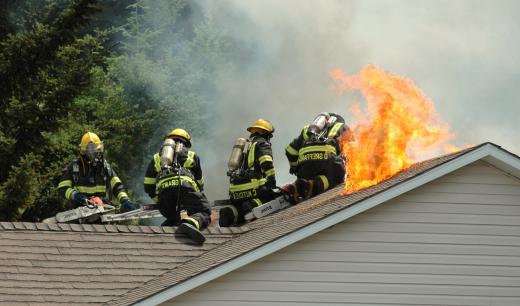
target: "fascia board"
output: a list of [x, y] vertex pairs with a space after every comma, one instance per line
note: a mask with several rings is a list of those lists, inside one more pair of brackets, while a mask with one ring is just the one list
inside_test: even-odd
[[498, 154], [499, 149], [490, 144], [486, 144], [455, 159], [438, 166], [406, 181], [400, 183], [349, 207], [333, 214], [291, 233], [272, 241], [251, 251], [214, 268], [140, 301], [133, 305], [157, 305], [230, 272], [292, 244], [367, 210], [379, 205], [400, 195], [416, 188], [487, 156], [492, 155], [500, 159], [505, 157]]
[[493, 147], [494, 149], [489, 156], [485, 157], [483, 160], [487, 162], [505, 172], [515, 177], [520, 179], [520, 160], [517, 156], [513, 155], [507, 151], [497, 148]]

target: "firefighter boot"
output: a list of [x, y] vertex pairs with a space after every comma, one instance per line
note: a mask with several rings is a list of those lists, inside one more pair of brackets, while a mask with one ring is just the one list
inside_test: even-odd
[[235, 207], [231, 205], [230, 205], [222, 207], [219, 211], [219, 226], [222, 227], [228, 227], [236, 223], [237, 223], [238, 212], [235, 211], [237, 211]]
[[294, 183], [290, 184], [288, 184], [282, 187], [281, 190], [282, 194], [286, 200], [287, 200], [292, 204], [297, 204], [299, 201], [298, 197], [299, 197], [298, 193], [298, 189], [296, 184]]
[[304, 179], [298, 178], [295, 184], [298, 188], [299, 195], [304, 199], [309, 199], [312, 195], [314, 182], [311, 180]]
[[197, 227], [190, 223], [189, 221], [183, 220], [177, 229], [176, 234], [184, 234], [187, 236], [196, 243], [200, 245], [201, 244], [203, 244], [206, 238], [205, 237], [197, 228]]

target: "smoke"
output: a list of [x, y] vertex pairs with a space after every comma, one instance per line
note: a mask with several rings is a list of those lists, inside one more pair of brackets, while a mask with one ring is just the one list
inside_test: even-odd
[[351, 124], [353, 119], [348, 109], [352, 101], [360, 98], [352, 94], [336, 98], [330, 90], [329, 70], [339, 68], [350, 74], [354, 74], [367, 64], [374, 63], [386, 70], [411, 78], [433, 101], [440, 115], [457, 135], [458, 144], [492, 141], [515, 153], [520, 153], [516, 120], [520, 110], [520, 93], [515, 89], [520, 77], [520, 60], [517, 55], [520, 50], [520, 3], [512, 1], [325, 1], [226, 0], [228, 1], [197, 1], [212, 17], [213, 23], [238, 43], [237, 58], [240, 62], [237, 69], [215, 80], [220, 95], [211, 116], [216, 122], [206, 138], [195, 144], [202, 158], [209, 198], [225, 198], [227, 194], [226, 164], [233, 141], [238, 137], [248, 136], [245, 129], [255, 118], [262, 117], [272, 121], [276, 129], [272, 143], [278, 184], [282, 185], [294, 179], [289, 173], [284, 148], [317, 113], [324, 111], [336, 112], [343, 115]]
[[[167, 7], [168, 2], [146, 2], [150, 8], [148, 20], [164, 22], [173, 18], [172, 29], [182, 25], [187, 31], [171, 31], [170, 37], [161, 36], [162, 46], [154, 46], [158, 54], [169, 48], [178, 59], [167, 66], [154, 68], [150, 77], [158, 96], [174, 96], [172, 111], [177, 117], [166, 126], [158, 127], [159, 135], [179, 125], [192, 132], [194, 148], [201, 157], [206, 184], [206, 193], [211, 200], [227, 197], [228, 179], [226, 175], [228, 155], [236, 138], [249, 136], [245, 129], [258, 117], [270, 120], [276, 129], [272, 142], [278, 186], [294, 180], [288, 172], [288, 164], [284, 154], [285, 147], [316, 114], [325, 111], [339, 113], [352, 125], [356, 123], [349, 111], [352, 101], [362, 99], [355, 92], [336, 97], [331, 90], [330, 70], [340, 68], [347, 74], [355, 74], [368, 64], [375, 64], [388, 71], [409, 78], [433, 101], [440, 116], [457, 135], [458, 145], [491, 141], [515, 153], [520, 152], [520, 145], [516, 122], [520, 109], [520, 92], [516, 90], [520, 77], [520, 3], [513, 1], [425, 1], [259, 0], [188, 1], [191, 10], [177, 15], [169, 13], [157, 3]], [[192, 94], [205, 99], [198, 110], [206, 123], [203, 129], [198, 128], [200, 121], [183, 118], [182, 113], [198, 100]], [[200, 45], [187, 46], [200, 24], [211, 30], [200, 41]], [[232, 43], [226, 48], [211, 45], [215, 33]], [[192, 80], [183, 80], [183, 75], [199, 70], [210, 75]], [[212, 59], [198, 50], [215, 48], [215, 56], [232, 60]], [[184, 91], [172, 90], [171, 84]]]

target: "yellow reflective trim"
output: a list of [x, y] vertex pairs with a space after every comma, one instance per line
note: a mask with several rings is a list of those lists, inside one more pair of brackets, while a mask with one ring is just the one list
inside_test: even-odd
[[68, 188], [65, 193], [65, 198], [68, 199], [72, 199], [72, 194], [74, 191], [74, 189], [70, 188]]
[[161, 169], [160, 160], [160, 158], [159, 153], [155, 153], [153, 157], [154, 161], [154, 167], [156, 172], [159, 173]]
[[233, 222], [235, 225], [238, 221], [238, 212], [237, 208], [233, 205], [227, 205], [222, 208], [230, 208], [233, 214]]
[[253, 198], [253, 202], [257, 205], [255, 206], [258, 206], [262, 205], [262, 203], [260, 199], [256, 198], [254, 200]]
[[76, 190], [77, 190], [82, 193], [90, 194], [99, 193], [105, 193], [106, 191], [106, 186], [104, 185], [97, 185], [95, 186], [75, 186]]
[[200, 185], [204, 184], [203, 183], [203, 177], [200, 178], [202, 179], [197, 180], [197, 183]]
[[72, 187], [72, 181], [70, 180], [64, 180], [60, 182], [58, 186], [58, 188], [67, 187]]
[[121, 192], [117, 195], [118, 201], [120, 201], [124, 198], [126, 198], [124, 197], [128, 198], [128, 196], [126, 192]]
[[289, 162], [290, 166], [296, 166], [298, 163], [298, 161], [294, 161], [296, 162]]
[[250, 149], [248, 153], [248, 168], [252, 168], [254, 165], [255, 156], [255, 152], [256, 142], [255, 142], [251, 145]]
[[231, 184], [229, 188], [229, 191], [232, 192], [242, 191], [252, 189], [259, 187], [259, 185], [257, 181], [254, 182], [237, 185]]
[[312, 152], [321, 152], [325, 153], [336, 154], [336, 150], [333, 146], [329, 145], [314, 145], [316, 146], [311, 146], [305, 147], [300, 149], [299, 154], [301, 156], [304, 154]]
[[185, 160], [184, 165], [183, 167], [187, 168], [191, 168], [193, 165], [194, 164], [195, 152], [191, 151], [189, 151], [187, 157], [186, 162]]
[[172, 176], [174, 177], [170, 177], [160, 180], [157, 184], [157, 188], [160, 189], [162, 185], [163, 185], [168, 182], [174, 180], [180, 180], [180, 181], [181, 186], [184, 181], [185, 181], [189, 183], [193, 188], [194, 190], [198, 192], [200, 191], [197, 185], [194, 180], [187, 176]]
[[306, 141], [310, 138], [309, 137], [307, 133], [309, 126], [310, 125], [306, 125], [303, 129], [302, 131], [302, 135], [305, 141]]
[[156, 182], [156, 178], [146, 177], [144, 177], [144, 184], [154, 185]]
[[286, 148], [286, 152], [291, 155], [296, 156], [298, 155], [298, 150], [294, 149], [291, 145], [288, 145]]
[[265, 156], [261, 156], [259, 159], [259, 164], [261, 164], [265, 162], [269, 162], [267, 161], [273, 162], [273, 158], [272, 157], [268, 155], [263, 155]]
[[323, 175], [320, 175], [319, 177], [323, 183], [324, 189], [325, 190], [327, 190], [329, 187], [329, 183], [327, 177]]
[[343, 123], [339, 123], [339, 121], [337, 124], [336, 122], [330, 131], [329, 130], [328, 137], [333, 137], [331, 138], [335, 137], [338, 132], [343, 125]]
[[265, 173], [266, 177], [273, 176], [275, 175], [275, 170], [274, 168], [272, 169], [266, 170]]
[[196, 227], [199, 231], [200, 230], [200, 226], [199, 222], [195, 219], [190, 217], [186, 217], [185, 219], [184, 217], [184, 220], [188, 220], [192, 222]]
[[110, 182], [111, 188], [115, 188], [114, 187], [117, 183], [121, 183], [121, 180], [116, 176], [112, 177], [112, 178]]
[[266, 180], [267, 179], [252, 179], [251, 182], [237, 185], [233, 184], [230, 184], [229, 191], [232, 192], [245, 191], [243, 190], [255, 189], [265, 184]]

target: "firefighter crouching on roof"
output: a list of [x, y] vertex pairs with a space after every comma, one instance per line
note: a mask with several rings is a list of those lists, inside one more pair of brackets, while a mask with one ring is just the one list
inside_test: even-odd
[[103, 144], [99, 137], [94, 133], [88, 132], [83, 135], [80, 145], [80, 154], [78, 158], [73, 159], [63, 171], [58, 187], [58, 191], [60, 195], [69, 200], [72, 207], [87, 205], [90, 198], [97, 197], [101, 198], [103, 202], [109, 203], [110, 196], [109, 191], [114, 195], [121, 204], [120, 209], [122, 212], [137, 209], [138, 206], [130, 201], [122, 183], [113, 169], [103, 156]]
[[256, 207], [275, 198], [276, 194], [273, 190], [276, 186], [275, 173], [270, 140], [273, 136], [274, 128], [269, 121], [262, 119], [258, 119], [246, 130], [251, 133], [247, 141], [242, 138], [238, 139], [234, 149], [241, 147], [240, 155], [235, 155], [237, 161], [233, 162], [234, 153], [231, 155], [228, 174], [230, 177], [230, 184], [229, 191], [231, 204], [223, 207], [219, 211], [219, 225], [225, 227], [233, 225], [237, 225], [244, 222], [244, 216]]
[[321, 113], [314, 120], [312, 124], [304, 127], [299, 136], [292, 141], [286, 148], [286, 155], [290, 164], [290, 173], [297, 175], [297, 180], [292, 184], [287, 185], [282, 188], [282, 192], [287, 195], [291, 203], [296, 204], [302, 199], [304, 200], [321, 193], [344, 181], [345, 171], [345, 161], [341, 154], [341, 150], [339, 142], [340, 136], [346, 132], [345, 137], [352, 137], [352, 133], [341, 116], [333, 113]]
[[[183, 129], [178, 128], [173, 130], [166, 136], [159, 153], [154, 155], [147, 169], [144, 180], [144, 188], [150, 197], [159, 202], [159, 210], [166, 220], [162, 225], [167, 226], [179, 225], [177, 233], [184, 233], [197, 243], [202, 243], [206, 240], [200, 231], [207, 227], [210, 222], [211, 207], [203, 191], [203, 179], [199, 157], [194, 151], [190, 150], [191, 144], [191, 137], [188, 132]], [[180, 213], [184, 209], [189, 216], [181, 220]]]

